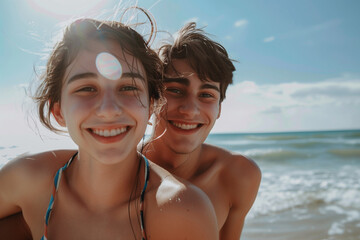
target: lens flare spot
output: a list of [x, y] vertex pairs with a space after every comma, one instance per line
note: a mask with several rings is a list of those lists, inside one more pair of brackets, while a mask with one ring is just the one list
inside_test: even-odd
[[102, 52], [97, 55], [96, 60], [96, 65], [97, 69], [101, 75], [111, 80], [116, 80], [120, 78], [122, 74], [122, 67], [120, 63], [116, 57], [111, 54], [106, 52]]

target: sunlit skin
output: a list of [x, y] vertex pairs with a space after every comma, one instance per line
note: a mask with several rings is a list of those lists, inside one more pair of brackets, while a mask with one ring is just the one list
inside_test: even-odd
[[[239, 240], [245, 218], [255, 199], [260, 182], [261, 176], [260, 170], [254, 162], [240, 155], [232, 153], [223, 149], [203, 143], [220, 114], [221, 106], [219, 100], [218, 83], [211, 81], [206, 82], [201, 81], [191, 67], [184, 60], [175, 60], [174, 65], [179, 75], [173, 71], [169, 71], [165, 80], [167, 104], [166, 109], [161, 115], [153, 138], [157, 140], [151, 142], [144, 152], [146, 156], [175, 175], [188, 180], [203, 190], [209, 197], [215, 209], [217, 221], [217, 229], [221, 240]], [[73, 154], [73, 149], [61, 152], [55, 150], [55, 154]], [[169, 194], [169, 184], [165, 184], [162, 188], [165, 194]], [[13, 221], [22, 222], [21, 215], [12, 216]], [[175, 122], [178, 127], [172, 126]]]
[[[138, 218], [138, 208], [139, 192], [135, 191], [133, 197], [129, 200], [135, 182], [138, 178], [139, 186], [144, 186], [144, 165], [140, 164], [139, 177], [135, 174], [139, 165], [139, 154], [136, 146], [144, 134], [151, 110], [146, 77], [141, 63], [130, 55], [123, 52], [117, 43], [109, 41], [105, 44], [94, 41], [89, 43], [89, 47], [80, 51], [72, 64], [67, 68], [61, 94], [61, 102], [55, 104], [52, 113], [59, 124], [67, 128], [72, 139], [78, 146], [79, 155], [63, 174], [57, 194], [48, 229], [48, 239], [133, 239], [135, 234], [135, 239], [141, 239], [141, 231]], [[157, 165], [150, 163], [150, 177], [145, 198], [145, 217], [147, 239], [214, 239], [218, 239], [215, 212], [209, 199], [200, 189], [188, 183], [179, 180]], [[10, 224], [10, 229], [0, 233], [0, 237], [9, 237], [9, 231], [16, 229], [18, 236], [19, 231], [10, 222], [16, 218], [1, 219], [12, 214], [22, 211], [25, 220], [33, 239], [40, 239], [44, 231], [44, 218], [53, 188], [53, 175], [71, 156], [75, 152], [59, 150], [27, 156], [21, 156], [5, 165], [0, 172], [0, 224]], [[122, 67], [122, 76], [117, 80], [108, 79], [96, 65], [96, 57], [103, 52], [111, 54], [119, 61]], [[135, 62], [134, 66], [126, 64]]]

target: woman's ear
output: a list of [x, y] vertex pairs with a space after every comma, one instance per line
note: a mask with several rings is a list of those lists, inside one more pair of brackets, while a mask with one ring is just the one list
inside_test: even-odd
[[55, 102], [51, 111], [52, 114], [59, 125], [63, 127], [66, 127], [66, 123], [62, 113], [61, 111], [61, 107], [59, 102]]

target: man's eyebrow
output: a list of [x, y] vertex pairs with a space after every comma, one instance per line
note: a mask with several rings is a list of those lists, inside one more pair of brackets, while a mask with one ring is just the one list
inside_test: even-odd
[[137, 78], [143, 81], [145, 81], [145, 79], [141, 74], [134, 72], [126, 72], [122, 73], [122, 74], [121, 78]]
[[165, 77], [163, 81], [165, 83], [175, 83], [173, 82], [177, 83], [187, 86], [191, 85], [190, 84], [190, 80], [186, 78], [173, 78]]
[[219, 92], [220, 92], [220, 89], [216, 86], [211, 84], [205, 83], [202, 85], [201, 85], [200, 89], [213, 89]]
[[68, 80], [66, 84], [68, 84], [79, 79], [88, 78], [97, 78], [97, 74], [90, 72], [85, 73], [77, 74], [73, 76]]

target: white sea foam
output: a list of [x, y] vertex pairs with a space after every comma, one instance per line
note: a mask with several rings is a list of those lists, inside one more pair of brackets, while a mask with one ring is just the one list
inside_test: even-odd
[[347, 214], [354, 211], [351, 215], [355, 219], [360, 218], [360, 214], [355, 216], [355, 212], [360, 211], [360, 184], [358, 178], [360, 175], [360, 169], [351, 169], [348, 167], [342, 167], [337, 172], [315, 171], [291, 171], [278, 176], [278, 173], [264, 172], [263, 174], [258, 196], [249, 217], [255, 217], [259, 215], [267, 215], [298, 208], [307, 208], [311, 206], [328, 206], [327, 208], [323, 208], [321, 212], [334, 212], [337, 214]]
[[334, 222], [331, 226], [331, 227], [328, 232], [328, 235], [340, 235], [344, 233], [344, 227], [342, 222]]

